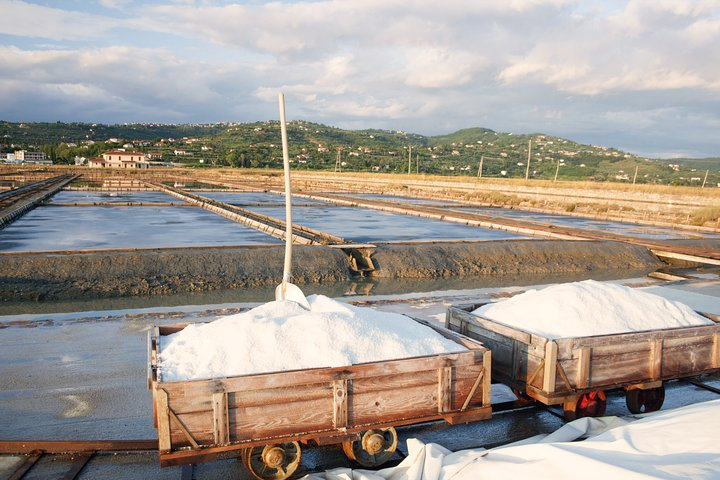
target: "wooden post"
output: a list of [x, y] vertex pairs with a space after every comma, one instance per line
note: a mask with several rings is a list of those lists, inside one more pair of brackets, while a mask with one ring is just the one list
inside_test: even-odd
[[655, 380], [659, 379], [662, 375], [662, 368], [663, 346], [663, 340], [662, 338], [655, 340], [651, 343], [650, 355], [649, 374], [650, 379]]
[[706, 183], [709, 171], [709, 170], [710, 169], [706, 170], [706, 174], [705, 174], [703, 182], [701, 188], [705, 188], [704, 187]]
[[546, 343], [545, 350], [545, 360], [543, 380], [543, 390], [547, 393], [555, 393], [555, 388], [557, 368], [556, 366], [557, 360], [557, 352], [558, 350], [557, 343], [551, 340]]
[[452, 390], [452, 375], [453, 367], [442, 367], [438, 369], [438, 413], [443, 413], [451, 410]]
[[577, 388], [588, 388], [591, 384], [591, 359], [592, 349], [586, 347], [578, 349], [578, 368], [576, 376], [576, 384]]
[[407, 148], [409, 149], [408, 166], [408, 177], [411, 173], [412, 153], [412, 147], [411, 145]]
[[166, 391], [162, 389], [157, 389], [156, 395], [159, 400], [159, 407], [157, 415], [158, 417], [158, 448], [160, 452], [166, 452], [171, 450], [170, 423], [170, 415], [168, 401], [168, 396]]
[[224, 445], [230, 443], [229, 432], [228, 407], [227, 393], [225, 392], [220, 392], [212, 394], [213, 418], [213, 423], [214, 443]]
[[525, 180], [528, 180], [529, 176], [530, 166], [531, 160], [532, 140], [533, 139], [529, 139], [528, 146], [528, 154], [526, 171]]
[[554, 182], [558, 181], [557, 180], [558, 175], [559, 171], [560, 163], [561, 162], [557, 161], [556, 171], [555, 173]]
[[347, 383], [347, 379], [342, 380], [335, 380], [333, 383], [333, 427], [339, 429], [347, 427], [348, 421], [348, 406]]
[[490, 350], [488, 350], [483, 353], [483, 370], [484, 368], [482, 387], [483, 388], [482, 395], [482, 407], [491, 406], [491, 378], [492, 354]]
[[638, 171], [639, 166], [638, 168], [637, 164], [636, 167], [633, 179], [633, 185], [635, 185]]
[[482, 176], [482, 172], [484, 157], [482, 154], [481, 157], [478, 170], [478, 178], [481, 178]]

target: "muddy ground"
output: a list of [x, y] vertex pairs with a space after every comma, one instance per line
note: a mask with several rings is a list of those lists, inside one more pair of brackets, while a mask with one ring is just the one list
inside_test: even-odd
[[[0, 254], [0, 302], [104, 298], [153, 295], [274, 286], [282, 277], [284, 246], [261, 247], [194, 248], [62, 253]], [[410, 279], [453, 279], [500, 275], [579, 273], [601, 274], [609, 270], [648, 273], [664, 265], [643, 247], [610, 242], [535, 240], [495, 242], [458, 242], [415, 244], [379, 244], [372, 257], [377, 269], [372, 276], [381, 279], [395, 278]], [[300, 285], [326, 284], [347, 281], [353, 277], [348, 258], [342, 251], [320, 246], [298, 246], [293, 249], [293, 282]]]

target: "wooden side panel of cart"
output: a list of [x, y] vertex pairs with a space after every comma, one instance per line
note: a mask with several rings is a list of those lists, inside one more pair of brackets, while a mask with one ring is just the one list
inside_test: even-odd
[[490, 351], [474, 341], [443, 329], [435, 330], [469, 349], [461, 352], [370, 363], [337, 368], [321, 368], [205, 380], [163, 382], [157, 380], [157, 352], [163, 335], [179, 331], [179, 327], [158, 327], [149, 339], [149, 381], [152, 388], [159, 440], [160, 458], [162, 466], [209, 460], [217, 454], [258, 445], [291, 441], [333, 443], [355, 438], [364, 430], [386, 426], [397, 426], [442, 419], [452, 423], [461, 423], [489, 418], [491, 414], [490, 397]]
[[560, 404], [585, 392], [622, 387], [639, 387], [660, 385], [662, 381], [698, 375], [720, 370], [720, 318], [716, 315], [702, 314], [716, 323], [712, 325], [666, 329], [651, 331], [549, 340], [542, 336], [504, 325], [471, 313], [483, 304], [449, 307], [446, 319], [446, 327], [480, 341], [493, 352], [492, 374], [493, 380], [509, 385], [548, 405]]

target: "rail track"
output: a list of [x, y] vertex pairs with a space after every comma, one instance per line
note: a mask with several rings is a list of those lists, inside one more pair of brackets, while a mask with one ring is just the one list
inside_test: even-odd
[[[125, 469], [134, 465], [146, 465], [149, 461], [158, 469], [158, 441], [154, 439], [143, 440], [83, 440], [49, 441], [38, 440], [26, 441], [12, 440], [0, 441], [0, 459], [4, 456], [16, 458], [17, 462], [9, 473], [8, 480], [24, 480], [32, 478], [60, 478], [64, 480], [82, 479], [87, 465], [97, 456], [130, 456], [122, 461], [122, 467], [128, 478], [148, 478], [139, 473], [132, 473]], [[531, 418], [539, 412], [546, 412], [558, 421], [566, 424], [567, 421], [557, 407], [543, 405], [539, 403], [525, 400], [503, 401], [493, 404], [493, 418], [476, 424], [485, 424], [501, 418], [503, 414], [511, 414], [520, 418]], [[529, 433], [503, 431], [504, 437], [474, 442], [470, 436], [463, 445], [461, 449], [484, 448], [489, 449], [524, 439]], [[677, 388], [695, 387], [720, 395], [720, 389], [702, 380], [706, 378], [717, 379], [717, 374], [703, 377], [678, 380], [674, 382]], [[433, 422], [398, 429], [406, 436], [416, 436], [454, 428]], [[163, 478], [177, 478], [181, 480], [189, 480], [196, 477], [198, 466], [190, 464], [179, 467], [172, 467], [163, 472]], [[316, 471], [344, 466], [350, 467], [347, 460], [338, 460], [331, 452], [331, 447], [324, 447], [328, 450], [321, 451], [320, 456], [327, 453], [328, 459], [316, 465], [312, 469]], [[402, 451], [398, 450], [396, 458], [383, 466], [394, 466], [404, 458]], [[236, 478], [245, 478], [241, 468], [236, 468]], [[306, 468], [300, 468], [298, 474], [312, 473]], [[207, 478], [221, 478], [217, 475], [210, 474]], [[146, 459], [147, 454], [152, 456]]]

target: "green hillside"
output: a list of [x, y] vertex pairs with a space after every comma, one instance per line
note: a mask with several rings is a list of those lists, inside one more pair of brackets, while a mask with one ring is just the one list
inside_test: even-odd
[[[700, 185], [708, 168], [707, 186], [717, 186], [720, 181], [720, 158], [655, 160], [642, 158], [610, 147], [579, 144], [570, 140], [539, 133], [527, 134], [500, 133], [486, 128], [468, 128], [447, 135], [425, 136], [405, 132], [381, 130], [347, 130], [305, 121], [293, 121], [288, 124], [290, 155], [294, 168], [314, 170], [369, 171], [395, 173], [419, 172], [433, 174], [515, 178], [604, 181], [661, 184]], [[154, 160], [192, 166], [219, 166], [280, 168], [282, 164], [282, 156], [279, 121], [189, 125], [134, 124], [112, 125], [74, 123], [24, 123], [0, 122], [0, 151], [9, 152], [19, 148], [42, 149], [57, 163], [71, 162], [75, 156], [93, 157], [111, 148], [128, 147], [148, 153]]]

